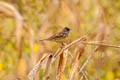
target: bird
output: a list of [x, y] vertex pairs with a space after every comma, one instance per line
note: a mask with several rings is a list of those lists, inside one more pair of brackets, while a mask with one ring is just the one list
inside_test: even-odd
[[49, 41], [53, 41], [59, 43], [63, 43], [63, 40], [69, 36], [70, 28], [66, 27], [65, 26], [63, 30], [59, 32], [54, 35], [50, 36], [50, 37], [45, 39], [39, 40], [39, 42], [42, 41], [46, 41], [44, 40]]

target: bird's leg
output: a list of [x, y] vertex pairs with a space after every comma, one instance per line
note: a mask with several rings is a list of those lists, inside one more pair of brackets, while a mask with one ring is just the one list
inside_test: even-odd
[[61, 48], [63, 48], [66, 44], [66, 43], [61, 42]]

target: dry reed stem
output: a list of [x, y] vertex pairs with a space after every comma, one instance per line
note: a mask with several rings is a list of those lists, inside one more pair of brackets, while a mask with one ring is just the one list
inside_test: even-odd
[[[55, 61], [56, 57], [60, 55], [63, 51], [76, 44], [80, 42], [81, 41], [87, 39], [84, 37], [82, 37], [70, 43], [69, 44], [62, 47], [58, 49], [52, 59], [52, 63]], [[44, 59], [48, 57], [48, 55], [44, 55], [39, 61], [33, 68], [29, 73], [27, 77], [27, 80], [33, 80], [40, 67], [42, 62], [43, 62]]]
[[64, 72], [65, 67], [67, 60], [68, 53], [68, 49], [67, 49], [63, 51], [60, 55], [59, 63], [57, 73], [56, 80], [62, 80], [62, 76], [61, 78], [63, 72]]
[[86, 44], [82, 44], [81, 46], [80, 44], [80, 47], [78, 51], [76, 53], [73, 59], [72, 64], [71, 70], [69, 78], [69, 80], [75, 80], [73, 79], [75, 74], [76, 73], [79, 66], [78, 67], [79, 63], [79, 60], [83, 53], [84, 53], [85, 45]]
[[21, 41], [21, 35], [23, 24], [23, 19], [19, 12], [17, 11], [15, 7], [10, 4], [6, 3], [7, 2], [0, 1], [0, 11], [4, 13], [9, 16], [14, 17], [16, 21], [16, 38], [17, 42], [16, 46], [17, 44], [18, 53], [18, 57], [22, 56], [21, 55], [21, 46], [22, 48]]
[[[87, 39], [84, 37], [82, 37], [70, 43], [69, 44], [59, 48], [56, 52], [52, 59], [52, 63], [55, 61], [56, 57], [60, 55], [63, 51], [72, 46], [80, 42], [81, 41]], [[34, 77], [41, 65], [40, 64], [42, 60], [43, 62], [42, 58], [34, 67], [30, 72], [27, 77], [27, 80], [33, 80]]]
[[52, 53], [48, 58], [46, 66], [44, 75], [43, 80], [49, 80], [49, 71], [51, 67], [52, 56], [53, 58]]
[[42, 57], [33, 68], [29, 73], [27, 77], [27, 80], [34, 80], [35, 77], [41, 66], [43, 61], [50, 55], [48, 54], [44, 54]]
[[84, 36], [80, 38], [66, 45], [59, 48], [53, 56], [53, 58], [52, 62], [54, 62], [57, 56], [59, 56], [64, 50], [69, 48], [75, 45], [81, 41], [86, 40], [86, 37]]

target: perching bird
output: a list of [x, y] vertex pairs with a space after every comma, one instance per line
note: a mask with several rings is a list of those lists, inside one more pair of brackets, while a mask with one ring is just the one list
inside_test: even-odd
[[59, 42], [60, 43], [64, 43], [61, 41], [68, 37], [70, 29], [71, 28], [65, 27], [62, 31], [46, 39], [40, 40], [38, 41], [44, 41], [45, 40], [50, 41], [54, 41], [58, 43]]

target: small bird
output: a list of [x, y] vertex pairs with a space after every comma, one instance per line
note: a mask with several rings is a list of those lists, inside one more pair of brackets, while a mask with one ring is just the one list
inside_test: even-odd
[[62, 31], [46, 39], [40, 40], [38, 41], [44, 41], [45, 40], [50, 41], [54, 41], [58, 43], [64, 43], [61, 41], [68, 37], [70, 29], [71, 28], [65, 27]]

